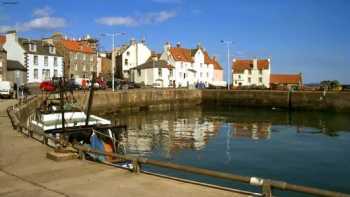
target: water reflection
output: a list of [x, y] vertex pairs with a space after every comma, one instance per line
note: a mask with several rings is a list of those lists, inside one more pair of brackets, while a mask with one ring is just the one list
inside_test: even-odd
[[247, 138], [255, 140], [264, 139], [270, 139], [271, 133], [271, 126], [272, 126], [271, 122], [246, 122], [238, 123], [238, 122], [233, 124], [233, 128], [232, 137], [237, 138]]
[[277, 126], [287, 127], [291, 127], [299, 134], [324, 134], [330, 136], [337, 136], [337, 131], [349, 131], [349, 115], [339, 114], [333, 114], [314, 112], [293, 112], [266, 110], [242, 109], [212, 109], [196, 108], [192, 110], [164, 112], [142, 112], [120, 116], [112, 117], [120, 123], [128, 125], [128, 131], [122, 139], [121, 143], [124, 147], [126, 153], [146, 156], [154, 152], [160, 153], [162, 157], [171, 158], [174, 153], [184, 150], [193, 150], [197, 151], [205, 148], [211, 138], [217, 135], [221, 129], [225, 130], [227, 133], [226, 141], [227, 157], [230, 162], [230, 140], [240, 139], [263, 140], [269, 140], [273, 137], [271, 133], [282, 131]]
[[222, 122], [216, 121], [210, 121], [207, 119], [203, 119], [201, 110], [193, 110], [195, 111], [177, 112], [147, 113], [135, 114], [121, 117], [116, 119], [122, 124], [128, 125], [128, 131], [123, 139], [121, 143], [125, 145], [126, 152], [129, 154], [135, 154], [143, 156], [150, 154], [155, 149], [160, 149], [166, 158], [171, 158], [172, 154], [178, 151], [187, 149], [194, 150], [200, 150], [205, 147], [211, 137], [215, 136], [218, 132]]

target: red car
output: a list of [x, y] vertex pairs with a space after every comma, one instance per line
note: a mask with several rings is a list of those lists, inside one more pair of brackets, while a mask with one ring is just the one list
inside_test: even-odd
[[99, 84], [99, 88], [102, 89], [106, 89], [107, 87], [107, 82], [105, 80], [101, 79], [97, 79], [97, 81], [95, 81]]
[[50, 92], [55, 91], [56, 88], [52, 81], [44, 81], [40, 83], [40, 86], [39, 86], [42, 91], [46, 91]]

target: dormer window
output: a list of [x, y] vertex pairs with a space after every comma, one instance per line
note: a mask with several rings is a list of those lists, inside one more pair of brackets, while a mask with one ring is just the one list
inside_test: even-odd
[[36, 44], [32, 43], [30, 43], [29, 46], [29, 51], [33, 52], [37, 52], [36, 51], [37, 47], [36, 49]]
[[49, 51], [51, 54], [55, 54], [56, 52], [56, 50], [54, 46], [49, 46]]

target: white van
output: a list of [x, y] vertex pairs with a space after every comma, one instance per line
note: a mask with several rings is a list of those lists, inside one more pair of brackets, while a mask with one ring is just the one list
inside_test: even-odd
[[14, 93], [14, 86], [12, 82], [8, 81], [0, 81], [0, 97], [3, 98], [12, 98]]

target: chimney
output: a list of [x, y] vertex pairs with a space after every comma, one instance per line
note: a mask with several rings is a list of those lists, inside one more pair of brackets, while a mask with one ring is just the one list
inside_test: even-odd
[[177, 48], [180, 48], [181, 47], [181, 43], [179, 42], [177, 42], [176, 45]]
[[202, 46], [200, 42], [198, 43], [197, 44], [197, 49], [202, 48]]
[[253, 69], [258, 69], [258, 61], [255, 57], [253, 60]]
[[136, 44], [136, 42], [135, 38], [131, 38], [130, 43], [130, 45]]
[[164, 51], [168, 51], [171, 47], [171, 44], [168, 42], [166, 42], [163, 47]]
[[6, 42], [8, 41], [12, 42], [10, 41], [17, 41], [17, 32], [14, 30], [6, 32]]
[[218, 57], [214, 56], [211, 58], [215, 61], [218, 59], [216, 58]]

